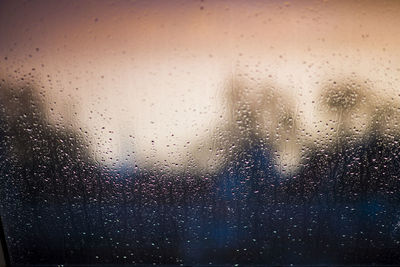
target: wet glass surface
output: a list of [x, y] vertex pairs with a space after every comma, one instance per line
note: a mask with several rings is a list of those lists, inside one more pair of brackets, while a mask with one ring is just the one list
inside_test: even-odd
[[207, 1], [1, 1], [0, 9], [0, 215], [11, 265], [109, 265], [113, 264], [162, 265], [400, 265], [400, 95], [399, 86], [400, 64], [399, 42], [400, 4], [396, 1]]

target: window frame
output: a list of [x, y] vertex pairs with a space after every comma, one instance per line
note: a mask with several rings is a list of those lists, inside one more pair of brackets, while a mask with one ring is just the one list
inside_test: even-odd
[[1, 214], [0, 216], [0, 267], [6, 267], [11, 266], [10, 262], [10, 258], [9, 256], [7, 247], [5, 234], [4, 229], [1, 218]]

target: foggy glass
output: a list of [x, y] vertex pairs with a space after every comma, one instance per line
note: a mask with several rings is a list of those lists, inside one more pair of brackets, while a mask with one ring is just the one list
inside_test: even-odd
[[400, 4], [396, 1], [203, 1], [10, 1], [0, 2], [0, 210], [5, 256], [10, 265], [136, 265], [400, 265], [400, 90], [400, 59], [399, 46]]

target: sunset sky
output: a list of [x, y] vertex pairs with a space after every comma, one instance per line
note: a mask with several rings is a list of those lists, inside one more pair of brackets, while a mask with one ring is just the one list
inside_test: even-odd
[[[12, 79], [31, 73], [43, 90], [50, 123], [87, 130], [91, 149], [95, 158], [108, 164], [116, 161], [149, 165], [184, 166], [188, 160], [190, 151], [209, 138], [215, 128], [225, 124], [227, 117], [225, 93], [227, 82], [234, 76], [241, 75], [248, 81], [250, 93], [265, 82], [276, 85], [293, 103], [303, 131], [296, 142], [303, 144], [320, 138], [316, 131], [330, 132], [325, 126], [328, 119], [319, 115], [317, 103], [321, 85], [327, 80], [348, 77], [369, 81], [377, 101], [399, 103], [400, 51], [400, 1], [238, 1], [152, 1], [66, 1], [14, 1], [0, 1], [0, 76]], [[291, 154], [279, 159], [291, 163], [298, 161], [302, 153], [277, 145], [280, 154]], [[361, 129], [363, 122], [361, 117], [353, 124]]]

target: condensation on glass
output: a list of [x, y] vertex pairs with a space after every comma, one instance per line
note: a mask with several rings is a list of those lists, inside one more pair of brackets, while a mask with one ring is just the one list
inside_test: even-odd
[[353, 265], [400, 264], [400, 81], [400, 15], [400, 3], [396, 1], [196, 1], [49, 1], [7, 1], [0, 2], [0, 215], [11, 265], [163, 264], [174, 265], [255, 265]]

